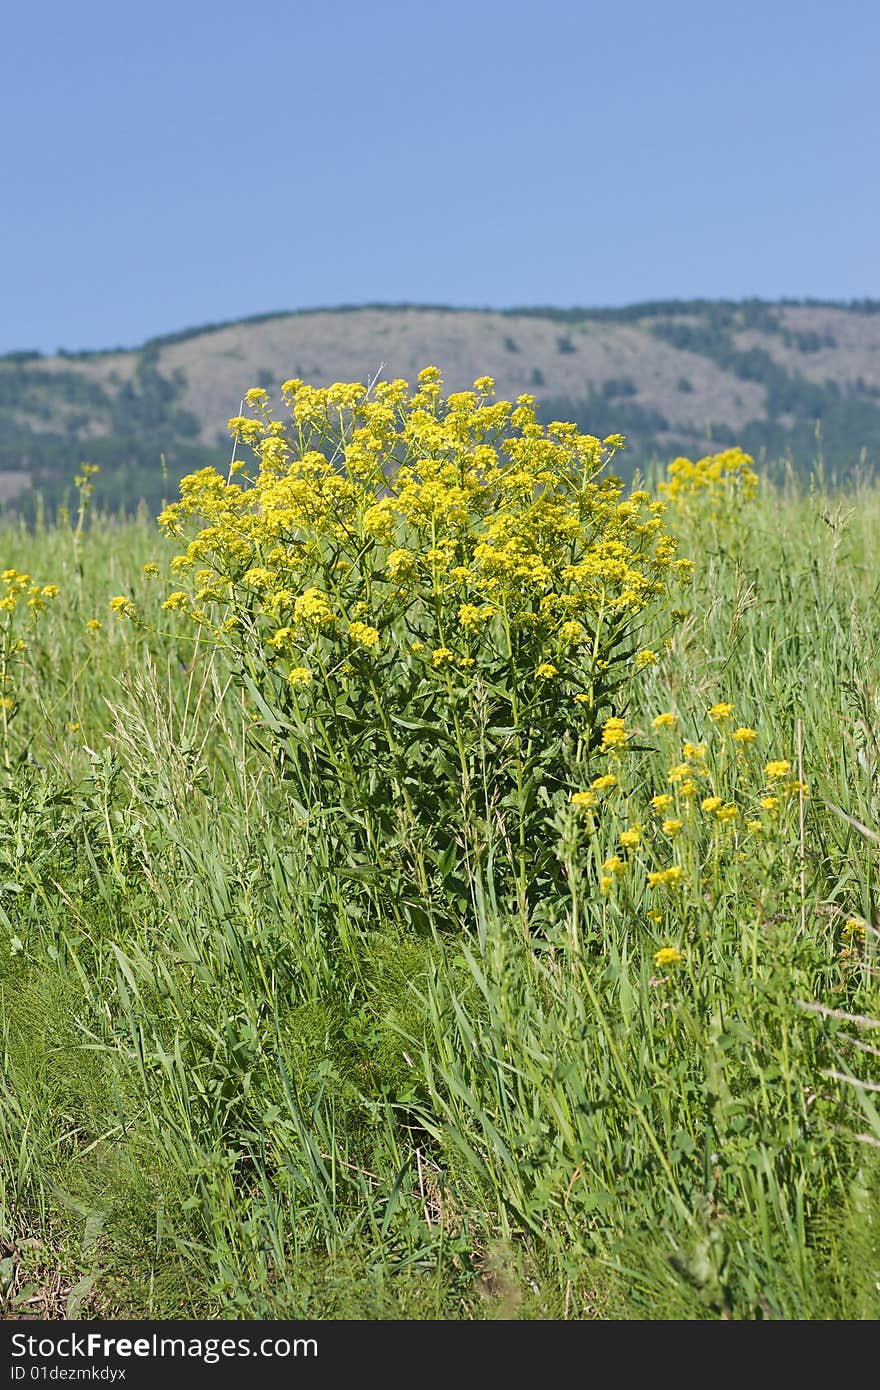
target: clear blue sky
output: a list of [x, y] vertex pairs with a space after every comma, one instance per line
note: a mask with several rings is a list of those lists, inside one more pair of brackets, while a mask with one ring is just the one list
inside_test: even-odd
[[470, 0], [428, 5], [358, 1], [91, 0], [16, 2], [5, 10], [0, 61], [3, 144], [0, 350], [130, 346], [182, 327], [274, 310], [377, 301], [504, 307], [528, 304], [611, 305], [664, 297], [880, 297], [880, 7], [872, 0], [617, 0]]

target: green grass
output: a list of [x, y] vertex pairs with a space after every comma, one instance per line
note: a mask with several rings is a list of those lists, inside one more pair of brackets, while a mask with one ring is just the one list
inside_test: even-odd
[[[880, 791], [880, 493], [771, 492], [724, 528], [704, 520], [682, 539], [697, 565], [690, 617], [629, 699], [627, 723], [650, 732], [650, 715], [674, 705], [691, 736], [700, 736], [709, 705], [727, 699], [759, 734], [761, 756], [799, 758], [811, 791], [767, 849], [724, 855], [693, 838], [700, 875], [659, 927], [650, 924], [644, 893], [598, 893], [592, 863], [614, 845], [565, 818], [549, 823], [567, 887], [527, 932], [486, 871], [473, 881], [464, 930], [403, 928], [369, 884], [342, 874], [332, 820], [321, 806], [295, 806], [246, 700], [211, 651], [171, 623], [141, 565], [165, 553], [149, 518], [123, 524], [97, 513], [79, 543], [66, 525], [2, 532], [3, 561], [61, 589], [34, 630], [26, 665], [15, 673], [16, 700], [0, 793], [0, 1300], [3, 1315], [260, 1318], [875, 1318], [880, 1312], [880, 1122], [870, 1086], [880, 1074], [876, 1046]], [[666, 784], [663, 744], [647, 736], [628, 758], [621, 817]], [[148, 629], [113, 620], [106, 605], [116, 593], [136, 599]], [[672, 931], [684, 961], [664, 976], [653, 957]], [[867, 923], [865, 940], [847, 949], [841, 927], [851, 917]]]

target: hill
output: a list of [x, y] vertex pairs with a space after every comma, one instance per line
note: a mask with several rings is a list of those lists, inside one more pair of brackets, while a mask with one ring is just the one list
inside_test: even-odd
[[0, 499], [27, 512], [38, 490], [51, 506], [58, 502], [83, 459], [101, 465], [100, 498], [112, 507], [132, 507], [140, 498], [155, 509], [185, 471], [228, 458], [227, 422], [250, 385], [274, 388], [291, 375], [317, 383], [416, 374], [426, 363], [441, 366], [448, 390], [466, 388], [478, 375], [494, 375], [500, 397], [535, 394], [545, 418], [572, 418], [592, 434], [626, 433], [629, 468], [684, 453], [693, 456], [737, 442], [769, 465], [789, 457], [806, 470], [815, 459], [818, 422], [826, 465], [842, 473], [876, 470], [880, 459], [880, 302], [831, 303], [743, 301], [660, 301], [611, 310], [528, 308], [499, 311], [412, 306], [358, 306], [272, 315], [198, 328], [151, 340], [138, 350], [56, 355], [17, 351], [0, 359]]

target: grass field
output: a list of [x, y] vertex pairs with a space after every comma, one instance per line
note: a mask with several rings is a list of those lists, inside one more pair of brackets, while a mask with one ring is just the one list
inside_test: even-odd
[[[261, 718], [212, 645], [160, 605], [165, 593], [141, 568], [173, 553], [150, 517], [122, 523], [95, 511], [80, 535], [69, 522], [2, 530], [3, 565], [59, 588], [30, 630], [22, 608], [4, 614], [8, 675], [0, 788], [0, 1304], [4, 1316], [206, 1318], [873, 1318], [880, 1315], [880, 1013], [876, 964], [880, 905], [880, 490], [868, 485], [843, 497], [816, 481], [809, 489], [768, 488], [723, 527], [699, 516], [679, 519], [682, 553], [696, 561], [687, 617], [626, 697], [627, 752], [592, 769], [617, 781], [546, 817], [546, 841], [526, 845], [527, 858], [553, 852], [561, 887], [530, 919], [494, 881], [491, 860], [473, 875], [456, 920], [396, 915], [373, 879], [342, 870], [332, 808], [302, 804], [262, 745]], [[621, 842], [632, 862], [674, 836], [682, 885], [606, 868]], [[695, 799], [673, 806], [686, 774], [668, 779], [677, 764], [706, 777]], [[107, 608], [113, 595], [130, 595], [144, 625], [121, 622]], [[13, 654], [18, 622], [29, 648]], [[707, 750], [683, 755], [681, 738]]]

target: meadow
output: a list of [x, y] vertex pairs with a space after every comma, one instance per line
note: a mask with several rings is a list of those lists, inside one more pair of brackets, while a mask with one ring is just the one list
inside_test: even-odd
[[[880, 1007], [877, 968], [880, 874], [880, 488], [868, 478], [840, 491], [821, 475], [743, 486], [744, 460], [664, 479], [603, 492], [619, 441], [585, 444], [519, 422], [558, 510], [535, 512], [535, 477], [518, 480], [517, 516], [540, 528], [524, 570], [511, 523], [499, 540], [497, 494], [453, 471], [430, 505], [426, 470], [404, 476], [396, 495], [428, 558], [419, 570], [382, 495], [339, 491], [339, 450], [323, 472], [301, 426], [309, 404], [296, 382], [301, 446], [283, 458], [259, 392], [235, 431], [261, 458], [259, 512], [231, 480], [198, 476], [162, 519], [106, 515], [85, 471], [61, 515], [3, 524], [0, 824], [0, 1307], [3, 1317], [494, 1319], [862, 1319], [880, 1315]], [[612, 626], [601, 627], [571, 525], [564, 593], [550, 551], [588, 490], [608, 594], [616, 545], [630, 556]], [[257, 534], [284, 478], [310, 483], [308, 524], [285, 513], [283, 539]], [[486, 467], [489, 434], [472, 435], [490, 387], [456, 406]], [[436, 529], [463, 536], [480, 504], [469, 568]], [[594, 483], [551, 474], [587, 452]], [[247, 535], [250, 569], [230, 579], [230, 547]], [[353, 552], [339, 528], [349, 502], [362, 522]], [[311, 538], [289, 591], [295, 532]], [[179, 561], [187, 523], [200, 576]], [[448, 438], [432, 437], [436, 460], [459, 463]], [[318, 562], [342, 587], [306, 582]], [[515, 588], [521, 627], [506, 625]]]

